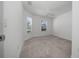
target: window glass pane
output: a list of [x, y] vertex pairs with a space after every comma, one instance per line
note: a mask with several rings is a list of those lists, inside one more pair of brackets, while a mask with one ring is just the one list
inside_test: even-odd
[[26, 24], [27, 28], [27, 30], [26, 28], [27, 32], [31, 32], [32, 30], [32, 18], [30, 17], [26, 17], [26, 21], [27, 25]]
[[46, 31], [47, 29], [47, 21], [45, 20], [41, 20], [41, 31]]

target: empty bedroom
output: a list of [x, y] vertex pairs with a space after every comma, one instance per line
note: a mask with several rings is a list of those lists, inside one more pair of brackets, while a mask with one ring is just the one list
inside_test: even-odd
[[[72, 56], [72, 1], [4, 1], [0, 2], [0, 18], [1, 16], [0, 25], [0, 57], [7, 58], [71, 58]], [[4, 41], [3, 39], [4, 37]]]
[[51, 58], [50, 57], [56, 58], [67, 57], [65, 58], [71, 57], [71, 53], [72, 49], [71, 51], [72, 47], [71, 48], [72, 44], [72, 2], [70, 1], [60, 1], [62, 2], [58, 1], [60, 2], [56, 1], [50, 1], [52, 2], [48, 1], [28, 1], [26, 2], [22, 2], [23, 4], [24, 10], [24, 14], [25, 30], [25, 38], [24, 45], [23, 45], [20, 57], [26, 58], [31, 57], [31, 58], [34, 57], [42, 57], [40, 58], [44, 57], [42, 58], [46, 57], [49, 58], [47, 57]]

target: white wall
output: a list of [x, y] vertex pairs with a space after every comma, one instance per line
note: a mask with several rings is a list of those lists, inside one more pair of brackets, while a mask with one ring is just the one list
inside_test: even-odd
[[[52, 20], [48, 18], [42, 18], [39, 16], [33, 15], [29, 13], [25, 12], [25, 16], [24, 14], [25, 17], [30, 16], [32, 17], [32, 32], [28, 34], [29, 33], [25, 32], [26, 33], [26, 37], [27, 39], [33, 37], [39, 36], [43, 36], [52, 34], [52, 28], [51, 30], [52, 24]], [[48, 27], [46, 31], [41, 31], [41, 20], [47, 20], [48, 24]], [[25, 18], [24, 19], [25, 21]], [[26, 29], [25, 28], [25, 30], [26, 30]]]
[[[0, 2], [0, 36], [3, 32], [3, 23], [2, 25], [3, 19], [3, 8], [1, 0]], [[0, 58], [4, 57], [3, 56], [3, 41], [0, 41]]]
[[11, 1], [13, 2], [9, 1], [11, 2], [5, 1], [4, 2], [4, 11], [3, 9], [4, 13], [4, 16], [3, 14], [4, 18], [4, 33], [6, 38], [4, 42], [4, 57], [9, 57], [10, 58], [15, 57], [13, 58], [18, 57], [19, 57], [20, 49], [22, 47], [23, 41], [24, 37], [23, 39], [24, 33], [24, 28], [23, 23], [24, 25], [23, 20], [23, 7], [21, 2], [20, 1], [16, 2], [18, 1], [15, 2]]
[[79, 58], [79, 1], [74, 1], [73, 4], [73, 18], [72, 16], [73, 19], [72, 24], [73, 22], [72, 33], [72, 40], [73, 38], [72, 43], [72, 57], [75, 58]]
[[[51, 29], [52, 25], [52, 20], [47, 18], [41, 18], [38, 16], [33, 16], [33, 25], [32, 32], [33, 30], [32, 35], [35, 36], [41, 36], [50, 35], [52, 31]], [[43, 19], [47, 20], [48, 24], [47, 29], [46, 31], [41, 31], [41, 20], [45, 20]]]
[[60, 36], [58, 37], [64, 38], [70, 40], [72, 40], [72, 11], [70, 11], [68, 12], [63, 14], [54, 19], [52, 24], [53, 28], [52, 26], [52, 31], [53, 35]]

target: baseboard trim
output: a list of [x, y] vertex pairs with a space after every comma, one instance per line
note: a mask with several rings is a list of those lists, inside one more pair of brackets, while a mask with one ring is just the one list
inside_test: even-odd
[[64, 37], [53, 34], [52, 35], [60, 38], [63, 39], [67, 40], [72, 41], [72, 39], [68, 39]]

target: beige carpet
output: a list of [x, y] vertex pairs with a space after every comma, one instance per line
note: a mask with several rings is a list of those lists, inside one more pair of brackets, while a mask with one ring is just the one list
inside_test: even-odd
[[24, 44], [23, 48], [22, 49], [20, 57], [23, 58], [69, 58], [71, 55], [71, 43], [72, 45], [71, 41], [64, 39], [54, 36], [51, 35], [49, 36], [35, 37], [25, 41]]

